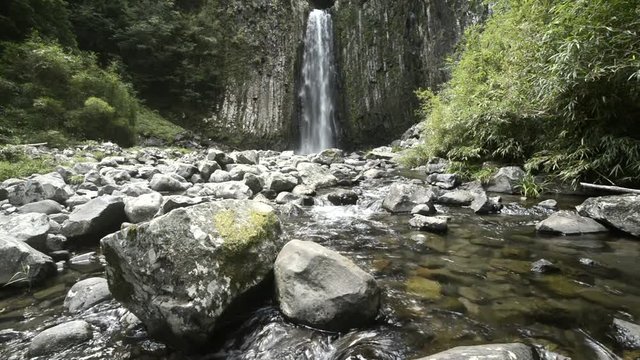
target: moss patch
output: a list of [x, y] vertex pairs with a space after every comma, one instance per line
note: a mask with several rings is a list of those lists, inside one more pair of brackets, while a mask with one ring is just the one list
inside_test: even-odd
[[432, 300], [437, 300], [442, 297], [441, 290], [441, 285], [436, 281], [430, 280], [420, 277], [413, 277], [408, 279], [406, 283], [407, 291], [415, 294], [425, 299]]
[[251, 210], [246, 218], [240, 218], [236, 212], [232, 210], [225, 210], [215, 214], [214, 219], [216, 228], [220, 235], [224, 240], [224, 245], [226, 249], [235, 254], [242, 253], [256, 243], [273, 235], [277, 228], [278, 222], [276, 215], [272, 212], [267, 213]]

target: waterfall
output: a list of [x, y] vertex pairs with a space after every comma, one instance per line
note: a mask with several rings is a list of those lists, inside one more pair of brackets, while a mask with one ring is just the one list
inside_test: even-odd
[[302, 86], [299, 94], [302, 106], [302, 114], [300, 124], [300, 141], [299, 152], [304, 154], [315, 153], [336, 146], [335, 142], [336, 124], [335, 119], [334, 82], [335, 76], [333, 50], [333, 32], [331, 16], [328, 11], [315, 9], [310, 13], [307, 25], [302, 68]]

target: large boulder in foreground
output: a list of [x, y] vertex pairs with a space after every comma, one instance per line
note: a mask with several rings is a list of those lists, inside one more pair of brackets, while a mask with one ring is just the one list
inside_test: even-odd
[[373, 321], [377, 314], [380, 302], [380, 292], [375, 280], [372, 276], [362, 270], [350, 260], [336, 252], [312, 242], [293, 240], [286, 245], [277, 257], [274, 270], [277, 295], [280, 307], [285, 316], [297, 322], [318, 328], [333, 331], [341, 331], [365, 325]]
[[114, 297], [142, 321], [153, 336], [174, 347], [192, 351], [207, 345], [223, 318], [223, 313], [268, 279], [281, 244], [281, 226], [273, 208], [261, 202], [244, 200], [223, 200], [173, 210], [169, 213], [145, 223], [134, 225], [101, 239], [102, 249], [108, 264], [106, 270], [109, 287]]
[[536, 226], [536, 231], [544, 233], [555, 233], [565, 235], [572, 235], [593, 233], [606, 232], [609, 230], [608, 229], [593, 219], [581, 216], [580, 215], [570, 211], [560, 211], [553, 214], [548, 218], [540, 222]]
[[24, 283], [29, 284], [40, 281], [55, 275], [57, 273], [56, 266], [52, 259], [48, 256], [34, 249], [22, 241], [17, 239], [6, 233], [0, 233], [0, 285], [4, 285], [8, 283]]
[[125, 206], [122, 198], [109, 195], [105, 195], [91, 200], [85, 204], [75, 208], [63, 225], [62, 234], [69, 238], [94, 236], [98, 238], [113, 231], [118, 229], [123, 222], [127, 221], [127, 217], [124, 208]]
[[578, 213], [583, 216], [589, 217], [612, 227], [618, 230], [640, 238], [640, 195], [636, 194], [630, 194], [628, 195], [618, 195], [590, 198], [584, 201], [581, 205], [577, 206]]
[[461, 346], [436, 354], [426, 357], [416, 360], [533, 360], [538, 358], [530, 347], [526, 345], [518, 343], [510, 344], [495, 344], [471, 346]]
[[389, 191], [383, 200], [382, 207], [392, 213], [409, 213], [417, 205], [431, 203], [435, 196], [435, 195], [429, 188], [420, 185], [410, 184], [395, 183], [390, 186]]

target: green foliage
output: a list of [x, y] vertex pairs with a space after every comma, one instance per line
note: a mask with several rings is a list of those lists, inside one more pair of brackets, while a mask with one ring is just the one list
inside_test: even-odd
[[35, 31], [45, 38], [58, 41], [62, 44], [66, 46], [74, 47], [76, 43], [71, 24], [69, 20], [69, 13], [67, 7], [67, 2], [63, 0], [2, 0], [0, 3], [0, 41], [21, 41], [25, 39]]
[[136, 119], [136, 132], [143, 137], [152, 137], [160, 139], [168, 143], [172, 143], [178, 135], [185, 132], [183, 128], [170, 122], [162, 117], [156, 112], [154, 112], [145, 107], [140, 107], [140, 111]]
[[47, 130], [42, 136], [59, 145], [64, 145], [69, 135], [77, 138], [101, 140], [112, 140], [129, 147], [134, 141], [135, 118], [138, 105], [130, 87], [121, 80], [113, 68], [104, 70], [97, 66], [95, 58], [91, 55], [84, 53], [71, 53], [63, 49], [59, 44], [34, 37], [22, 43], [7, 43], [0, 59], [0, 82], [3, 95], [0, 104], [3, 108], [0, 114], [0, 124], [6, 127], [0, 135], [24, 137], [29, 142], [37, 134]]
[[529, 173], [527, 173], [516, 187], [524, 197], [529, 198], [537, 198], [544, 192], [545, 188], [545, 184], [539, 183], [533, 175]]
[[499, 0], [493, 6], [494, 14], [484, 25], [468, 28], [462, 46], [452, 67], [452, 78], [437, 95], [427, 89], [418, 92], [426, 122], [427, 143], [424, 147], [425, 157], [442, 156], [458, 161], [477, 161], [489, 159], [526, 163], [527, 170], [553, 172], [566, 181], [588, 180], [633, 184], [640, 183], [640, 4], [634, 0], [553, 1], [513, 0]]
[[49, 157], [34, 157], [26, 155], [22, 148], [14, 146], [5, 146], [0, 148], [0, 182], [12, 178], [21, 178], [29, 176], [36, 173], [47, 173], [52, 172], [55, 168], [55, 162]]

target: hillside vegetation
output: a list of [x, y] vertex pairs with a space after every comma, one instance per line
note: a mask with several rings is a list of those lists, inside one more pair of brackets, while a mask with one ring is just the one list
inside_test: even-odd
[[625, 185], [640, 184], [640, 3], [634, 0], [564, 0], [560, 1], [520, 0], [493, 0], [492, 17], [484, 24], [469, 28], [452, 64], [452, 79], [436, 93], [429, 90], [419, 90], [425, 124], [427, 142], [407, 156], [406, 161], [413, 165], [425, 162], [430, 156], [439, 156], [473, 165], [488, 160], [522, 164], [531, 172], [546, 172], [554, 174], [564, 180], [588, 180]]

